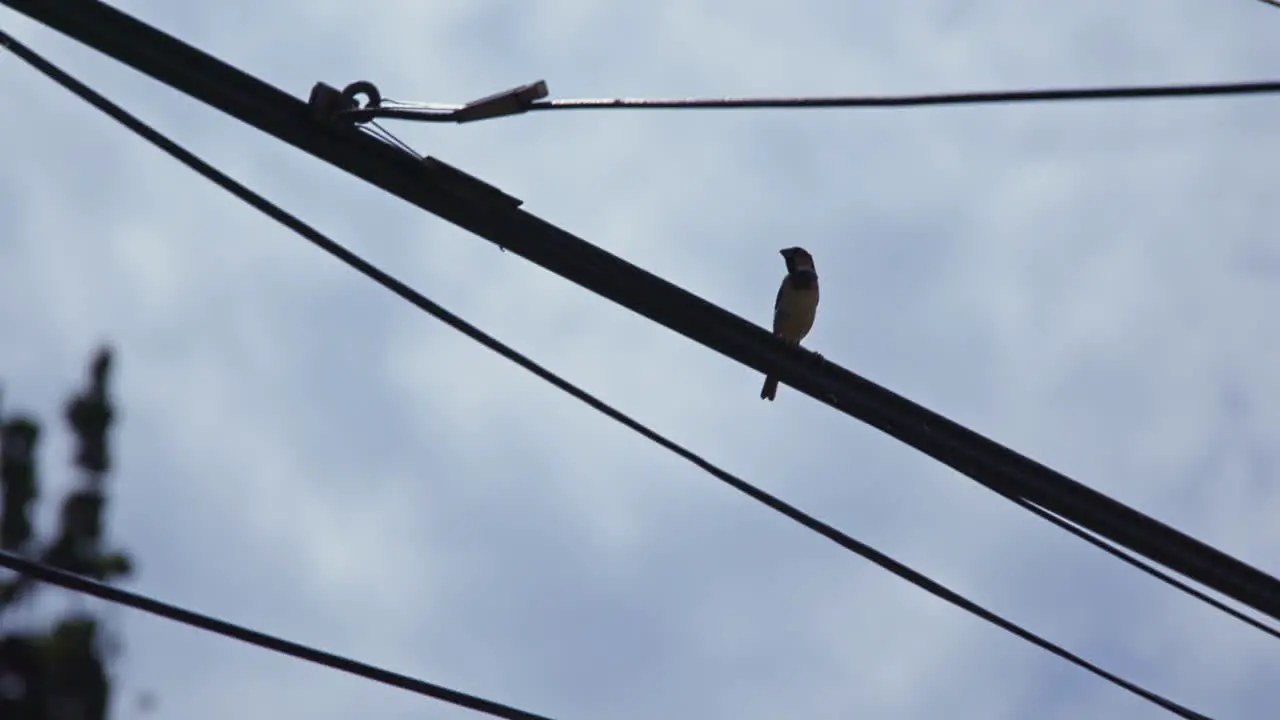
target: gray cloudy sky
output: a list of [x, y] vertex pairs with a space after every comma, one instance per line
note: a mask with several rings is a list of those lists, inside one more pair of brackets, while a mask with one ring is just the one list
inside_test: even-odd
[[[0, 218], [0, 369], [8, 404], [53, 417], [99, 340], [119, 346], [115, 538], [138, 555], [140, 592], [563, 720], [689, 718], [1163, 718], [1164, 712], [936, 599], [768, 512], [382, 291], [149, 146], [6, 54], [0, 58]], [[1274, 199], [1280, 100], [1257, 99], [835, 112], [538, 114], [471, 126], [392, 126], [405, 140], [522, 198], [530, 211], [746, 317], [767, 323], [785, 245], [811, 248], [823, 275], [823, 307], [809, 344], [831, 359], [1275, 574], [1280, 571], [1278, 334], [1271, 310], [1280, 299], [1280, 205]], [[1089, 659], [1216, 718], [1270, 718], [1280, 697], [1280, 649], [1273, 639], [1144, 577], [889, 438], [784, 387], [773, 405], [758, 400], [760, 376], [3, 9], [1, 26], [246, 183], [516, 348], [733, 471]], [[1078, 0], [1074, 2], [705, 2], [235, 0], [196, 4], [130, 0], [118, 6], [300, 97], [315, 83], [372, 79], [393, 99], [460, 102], [543, 77], [555, 97], [877, 93], [1273, 78], [1280, 67], [1280, 12], [1252, 0]], [[159, 692], [159, 718], [455, 719], [473, 714], [135, 613], [117, 612], [128, 643], [121, 690]], [[43, 447], [49, 478], [59, 488], [68, 449], [60, 437]]]

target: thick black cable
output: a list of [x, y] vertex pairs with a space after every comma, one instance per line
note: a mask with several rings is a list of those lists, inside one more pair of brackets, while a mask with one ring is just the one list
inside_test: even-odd
[[485, 699], [256, 631], [248, 628], [195, 612], [39, 563], [5, 551], [0, 551], [0, 565], [31, 578], [208, 631], [298, 659], [317, 664], [493, 716], [513, 720], [551, 720], [547, 717], [531, 713]]
[[[884, 96], [874, 96], [677, 98], [578, 98], [533, 101], [506, 114], [540, 111], [598, 110], [676, 110], [886, 108], [1083, 101], [1195, 98], [1280, 93], [1280, 80], [1228, 83], [991, 91]], [[347, 110], [343, 114], [355, 121], [383, 118], [429, 122], [470, 122], [463, 105], [423, 104], [417, 107], [401, 104]]]
[[975, 603], [922, 574], [724, 470], [586, 392], [440, 306], [191, 153], [1, 31], [0, 43], [50, 78], [206, 178], [297, 233], [393, 293], [614, 420], [685, 459], [744, 494], [940, 598], [1184, 718], [1207, 720], [1205, 716], [1107, 671]]

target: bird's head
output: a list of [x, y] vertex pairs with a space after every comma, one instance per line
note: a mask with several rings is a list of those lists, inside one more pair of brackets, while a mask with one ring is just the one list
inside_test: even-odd
[[815, 269], [814, 260], [810, 253], [801, 247], [791, 247], [780, 250], [780, 253], [784, 258], [788, 272], [794, 272], [798, 269], [807, 269], [811, 270]]

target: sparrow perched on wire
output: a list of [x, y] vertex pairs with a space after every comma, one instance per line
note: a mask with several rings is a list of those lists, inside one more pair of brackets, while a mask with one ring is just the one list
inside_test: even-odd
[[[775, 301], [773, 324], [773, 334], [796, 346], [806, 336], [813, 324], [819, 299], [818, 279], [813, 258], [809, 252], [799, 247], [792, 247], [779, 251], [786, 263], [787, 273], [782, 282]], [[774, 376], [768, 375], [761, 392], [761, 398], [771, 401], [775, 398], [779, 380]]]

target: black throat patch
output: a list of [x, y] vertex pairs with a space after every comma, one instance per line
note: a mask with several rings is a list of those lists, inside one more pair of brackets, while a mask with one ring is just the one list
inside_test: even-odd
[[815, 271], [810, 269], [803, 269], [791, 272], [788, 276], [788, 282], [793, 289], [800, 290], [809, 290], [813, 288], [817, 285], [817, 276]]

